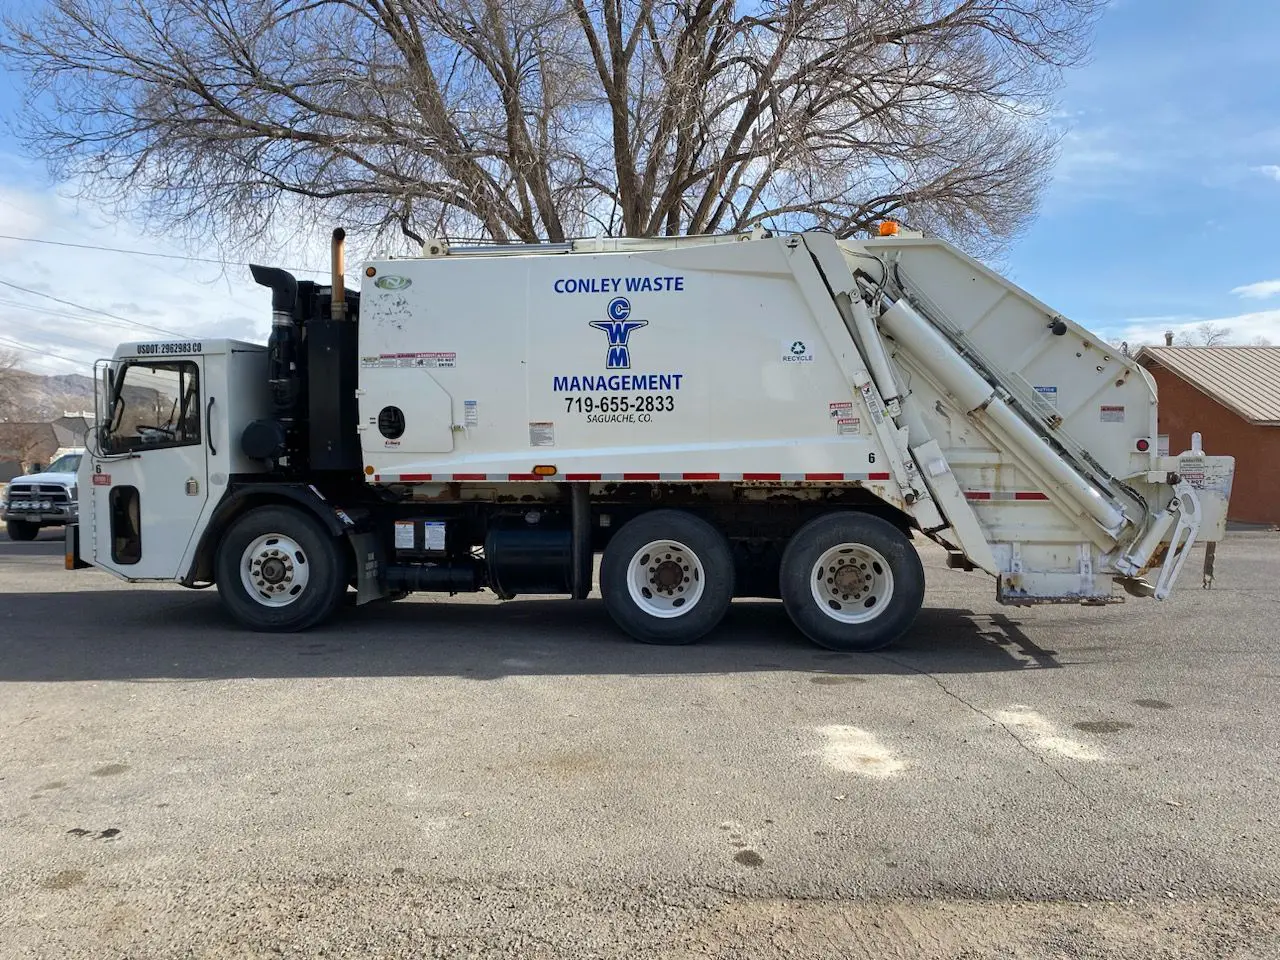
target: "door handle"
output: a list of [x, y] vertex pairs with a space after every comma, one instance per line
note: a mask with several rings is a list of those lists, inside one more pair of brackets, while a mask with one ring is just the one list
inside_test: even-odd
[[209, 451], [212, 456], [216, 456], [217, 452], [212, 439], [211, 416], [215, 400], [214, 396], [210, 396], [207, 403], [206, 412], [206, 438]]

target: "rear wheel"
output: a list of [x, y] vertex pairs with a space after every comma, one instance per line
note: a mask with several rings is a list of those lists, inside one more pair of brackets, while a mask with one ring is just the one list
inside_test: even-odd
[[888, 645], [905, 633], [919, 612], [924, 596], [924, 572], [919, 556], [905, 534], [888, 521], [866, 514], [844, 512], [822, 515], [801, 528], [788, 543], [781, 563], [780, 590], [784, 605], [793, 622], [814, 642], [829, 649], [844, 651], [872, 651]]
[[632, 519], [615, 534], [604, 551], [601, 566], [601, 591], [607, 610], [618, 625], [635, 639], [648, 643], [677, 645], [695, 642], [719, 624], [733, 597], [734, 569], [730, 547], [724, 536], [706, 521], [682, 511], [656, 510]]
[[6, 524], [6, 532], [10, 540], [27, 542], [35, 540], [40, 530], [40, 525], [29, 521], [17, 520], [8, 520]]
[[343, 545], [310, 517], [290, 507], [268, 506], [254, 509], [236, 521], [223, 537], [216, 559], [216, 580], [222, 600], [234, 617], [252, 630], [271, 632], [302, 631], [330, 617], [345, 594], [347, 575]]

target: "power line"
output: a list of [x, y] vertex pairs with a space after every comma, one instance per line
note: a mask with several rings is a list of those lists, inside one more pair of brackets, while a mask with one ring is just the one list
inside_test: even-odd
[[73, 308], [117, 320], [138, 327], [143, 328], [181, 339], [188, 335], [113, 314], [96, 308], [89, 307], [45, 293], [40, 292], [0, 278], [0, 285], [6, 286], [28, 294], [48, 299]]
[[18, 350], [50, 357], [80, 366], [84, 365], [83, 361], [77, 360], [49, 351], [31, 347], [22, 344], [18, 341], [2, 336], [0, 336], [0, 341], [8, 343]]
[[[60, 342], [76, 345], [96, 351], [101, 352], [109, 348], [98, 342], [94, 342], [71, 336], [59, 331], [56, 339]], [[13, 323], [13, 322], [30, 324], [39, 327], [40, 321], [24, 318], [17, 318], [7, 317], [1, 322]], [[69, 314], [57, 314], [55, 315], [75, 319], [82, 319], [73, 317]], [[0, 303], [7, 302], [0, 299]]]
[[[17, 308], [29, 313], [65, 319], [80, 323], [109, 325], [113, 328], [120, 328], [134, 325], [137, 321], [121, 321], [95, 316], [85, 316], [41, 307], [5, 298], [0, 298], [0, 305]], [[38, 322], [20, 317], [15, 320], [21, 322]]]
[[[0, 239], [57, 246], [64, 247], [122, 254], [228, 266], [246, 267], [251, 265], [247, 262], [233, 261], [185, 255], [163, 253], [90, 244], [84, 244], [10, 235], [0, 234]], [[288, 267], [283, 269], [300, 273], [324, 274], [329, 271], [308, 268]]]

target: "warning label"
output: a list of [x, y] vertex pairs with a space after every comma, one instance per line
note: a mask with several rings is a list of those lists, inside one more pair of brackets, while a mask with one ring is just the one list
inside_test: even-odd
[[873, 422], [878, 426], [884, 421], [884, 409], [878, 393], [875, 389], [873, 383], [869, 381], [860, 387], [860, 391], [871, 414]]
[[1122, 405], [1102, 405], [1100, 408], [1100, 418], [1101, 422], [1125, 422], [1125, 407]]
[[1232, 479], [1232, 469], [1226, 458], [1218, 457], [1189, 456], [1180, 458], [1178, 472], [1182, 480], [1201, 490], [1218, 491], [1229, 493]]
[[468, 427], [476, 426], [478, 423], [478, 401], [474, 400], [464, 400], [464, 425]]
[[456, 352], [436, 352], [401, 353], [381, 354], [377, 356], [365, 356], [360, 359], [362, 367], [443, 369], [456, 367]]
[[1056, 408], [1058, 405], [1058, 390], [1057, 386], [1035, 386], [1034, 388], [1037, 392], [1042, 400], [1051, 406]]
[[530, 444], [533, 447], [549, 447], [555, 445], [554, 428], [554, 422], [529, 422]]
[[861, 433], [860, 426], [860, 418], [851, 417], [849, 418], [840, 418], [836, 420], [837, 428], [837, 434], [842, 436], [849, 435], [857, 435]]

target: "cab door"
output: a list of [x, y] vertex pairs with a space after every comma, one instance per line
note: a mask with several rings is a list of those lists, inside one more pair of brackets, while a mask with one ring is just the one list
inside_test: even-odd
[[203, 400], [207, 394], [204, 357], [122, 360], [113, 370], [97, 448], [90, 451], [93, 506], [93, 561], [131, 580], [174, 580], [208, 498], [207, 425]]

